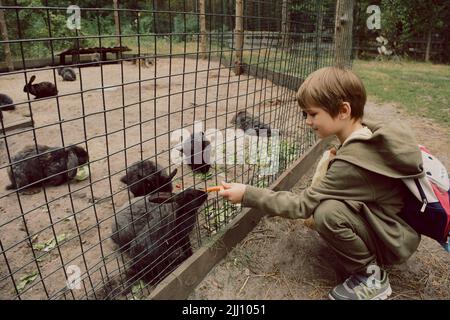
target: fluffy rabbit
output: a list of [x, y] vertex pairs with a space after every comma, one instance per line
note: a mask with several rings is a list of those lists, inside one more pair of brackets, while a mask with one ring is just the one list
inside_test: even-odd
[[76, 75], [75, 71], [71, 68], [67, 67], [61, 67], [57, 69], [58, 73], [63, 79], [65, 81], [75, 81], [76, 79]]
[[43, 184], [59, 185], [74, 178], [76, 174], [78, 166], [83, 165], [88, 162], [89, 158], [87, 152], [82, 148], [78, 146], [73, 146], [66, 148], [51, 147], [43, 145], [37, 145], [38, 153], [35, 146], [30, 145], [25, 147], [12, 158], [12, 170], [8, 167], [8, 173], [11, 184], [6, 187], [6, 189], [16, 189], [24, 187], [34, 187]]
[[140, 66], [143, 67], [149, 68], [151, 66], [156, 65], [156, 58], [146, 57], [139, 57], [133, 60], [133, 64], [136, 65], [139, 63]]
[[32, 84], [36, 78], [35, 74], [30, 79], [28, 84], [25, 85], [23, 91], [35, 96], [35, 99], [40, 98], [48, 97], [57, 95], [58, 91], [53, 83], [49, 82], [42, 82], [34, 84]]
[[211, 167], [210, 162], [210, 154], [211, 148], [210, 143], [203, 132], [198, 132], [191, 134], [191, 136], [183, 142], [181, 147], [176, 150], [183, 152], [187, 159], [188, 164], [192, 169], [195, 172], [207, 173]]
[[271, 129], [269, 125], [263, 123], [257, 118], [252, 116], [245, 111], [240, 111], [232, 117], [231, 123], [236, 125], [240, 129], [244, 130], [248, 134], [254, 135], [255, 132], [257, 136], [263, 135], [269, 137], [271, 136]]
[[121, 178], [120, 181], [128, 185], [130, 190], [135, 197], [142, 196], [157, 192], [173, 192], [171, 181], [177, 172], [177, 168], [168, 175], [162, 166], [156, 166], [152, 161], [146, 160], [144, 161], [140, 161], [133, 164], [127, 169], [126, 175]]
[[100, 53], [96, 52], [98, 53], [95, 53], [91, 54], [91, 61], [94, 62], [99, 62], [101, 61], [101, 57]]
[[0, 106], [2, 111], [8, 111], [16, 109], [12, 99], [7, 95], [3, 94], [0, 94]]
[[125, 205], [118, 210], [116, 223], [112, 225], [112, 239], [122, 251], [127, 251], [131, 259], [131, 272], [136, 273], [141, 273], [144, 278], [151, 283], [160, 279], [170, 272], [183, 261], [193, 254], [189, 238], [189, 234], [195, 225], [198, 210], [207, 199], [207, 192], [191, 188], [177, 194], [163, 193], [132, 199], [131, 203]]
[[3, 119], [2, 111], [8, 111], [13, 110], [15, 109], [15, 105], [13, 104], [13, 100], [8, 96], [4, 94], [0, 94], [0, 119]]

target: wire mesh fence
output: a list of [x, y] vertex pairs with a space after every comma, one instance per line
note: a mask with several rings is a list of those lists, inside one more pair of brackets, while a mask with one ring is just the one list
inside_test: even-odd
[[0, 8], [3, 25], [0, 52], [0, 88], [2, 101], [0, 143], [0, 181], [4, 182], [0, 192], [0, 299], [138, 299], [148, 294], [157, 283], [189, 257], [196, 249], [215, 238], [240, 211], [240, 207], [225, 202], [207, 189], [225, 180], [266, 187], [311, 146], [314, 139], [296, 102], [295, 90], [309, 73], [334, 62], [335, 1], [247, 1], [239, 8], [240, 1], [207, 0], [203, 1], [97, 1], [93, 8], [90, 1], [80, 1], [80, 6], [73, 6], [67, 1], [3, 1]]

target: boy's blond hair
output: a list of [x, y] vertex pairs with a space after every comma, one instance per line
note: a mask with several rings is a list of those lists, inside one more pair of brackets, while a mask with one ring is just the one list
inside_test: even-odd
[[326, 67], [315, 71], [307, 77], [300, 87], [297, 93], [297, 99], [299, 104], [302, 109], [312, 106], [321, 108], [328, 112], [333, 118], [338, 115], [343, 102], [348, 102], [351, 107], [351, 118], [358, 119], [362, 119], [366, 100], [366, 92], [363, 84], [359, 77], [350, 70], [334, 67]]

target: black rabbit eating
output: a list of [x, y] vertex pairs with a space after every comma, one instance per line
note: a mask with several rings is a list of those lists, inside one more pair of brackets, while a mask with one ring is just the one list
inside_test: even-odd
[[68, 67], [59, 67], [57, 70], [59, 75], [63, 78], [64, 81], [75, 81], [76, 79], [76, 74], [74, 70], [72, 68]]
[[48, 184], [56, 186], [72, 179], [76, 176], [77, 171], [77, 167], [86, 164], [89, 160], [88, 153], [81, 147], [77, 146], [73, 146], [65, 148], [53, 147], [42, 145], [37, 145], [37, 153], [35, 145], [30, 145], [25, 147], [14, 156], [12, 158], [12, 169], [8, 167], [8, 174], [11, 184], [6, 187], [6, 189], [18, 189], [26, 186], [26, 188], [39, 186], [43, 184]]
[[42, 82], [34, 84], [32, 84], [36, 78], [35, 74], [30, 79], [28, 83], [24, 87], [23, 91], [35, 96], [35, 99], [40, 98], [55, 96], [58, 94], [58, 91], [53, 83], [49, 82]]
[[210, 159], [211, 148], [210, 141], [208, 141], [204, 133], [205, 132], [196, 132], [191, 134], [189, 138], [182, 142], [181, 148], [176, 149], [181, 152], [186, 156], [187, 164], [191, 167], [194, 172], [207, 173], [211, 166], [211, 157]]
[[189, 238], [189, 234], [193, 229], [196, 222], [198, 210], [207, 199], [207, 192], [191, 188], [177, 194], [163, 193], [133, 199], [119, 209], [116, 215], [116, 222], [112, 226], [112, 239], [123, 252], [127, 252], [131, 260], [131, 271], [136, 274], [141, 273], [144, 278], [151, 283], [160, 279], [169, 273], [192, 254], [192, 250]]
[[126, 175], [121, 178], [120, 181], [128, 185], [131, 193], [136, 197], [158, 192], [172, 192], [172, 178], [177, 174], [177, 169], [173, 170], [169, 175], [167, 173], [161, 165], [155, 165], [152, 161], [144, 160], [145, 161], [140, 161], [133, 164], [128, 168]]
[[232, 117], [231, 123], [236, 125], [237, 128], [244, 130], [247, 134], [251, 135], [264, 136], [271, 137], [271, 129], [269, 125], [263, 123], [256, 117], [252, 116], [245, 111], [240, 111]]

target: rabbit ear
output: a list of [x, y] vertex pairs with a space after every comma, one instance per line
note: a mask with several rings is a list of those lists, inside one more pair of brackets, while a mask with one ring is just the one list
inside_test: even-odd
[[127, 175], [124, 175], [120, 180], [122, 183], [127, 184], [128, 184], [128, 179]]
[[179, 203], [177, 204], [182, 204], [186, 203], [191, 196], [193, 190], [196, 190], [192, 187], [190, 187], [178, 193], [173, 196], [173, 201]]
[[69, 150], [67, 154], [67, 169], [71, 171], [68, 171], [67, 175], [72, 178], [73, 177], [76, 175], [78, 163], [78, 158], [76, 154], [76, 153], [71, 150]]
[[149, 202], [154, 203], [162, 204], [165, 203], [170, 203], [175, 201], [175, 197], [170, 194], [166, 193], [162, 193], [160, 194], [156, 194], [152, 195], [147, 198]]
[[170, 174], [168, 178], [169, 182], [170, 181], [174, 178], [177, 173], [177, 169], [174, 169]]
[[173, 196], [173, 202], [176, 202], [177, 204], [182, 203], [185, 197], [184, 191], [177, 193]]
[[30, 78], [29, 82], [30, 86], [32, 83], [32, 81], [33, 83], [36, 78], [36, 76], [34, 75]]

